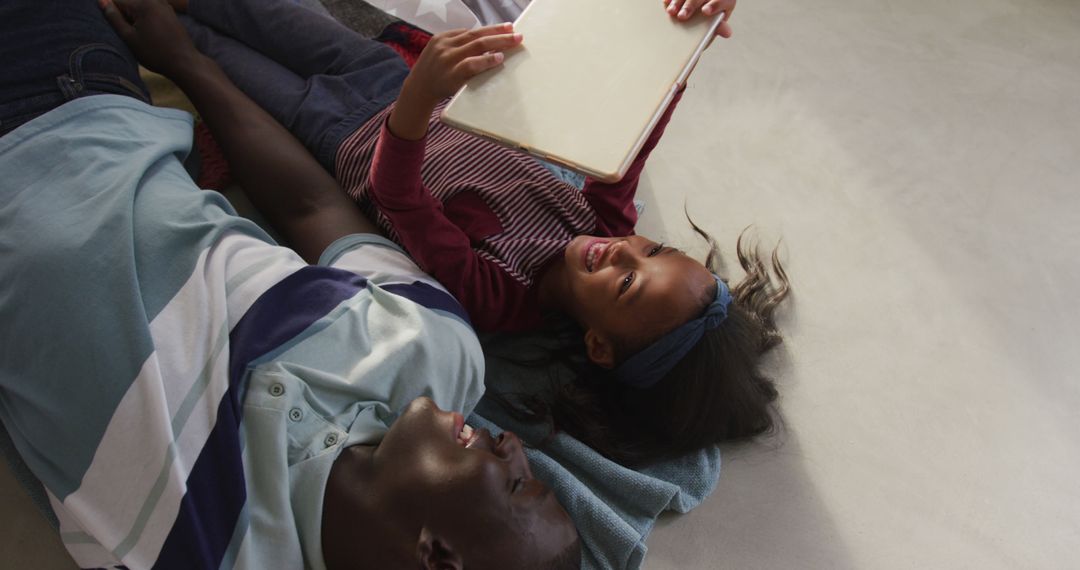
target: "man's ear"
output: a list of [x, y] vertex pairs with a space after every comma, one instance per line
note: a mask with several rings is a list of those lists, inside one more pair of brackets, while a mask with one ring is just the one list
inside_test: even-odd
[[435, 534], [425, 525], [421, 530], [417, 545], [417, 555], [420, 568], [427, 570], [462, 570], [464, 566], [459, 554], [446, 542]]
[[614, 346], [612, 342], [604, 336], [596, 332], [592, 329], [589, 329], [585, 332], [584, 339], [587, 355], [590, 361], [599, 366], [606, 369], [610, 369], [614, 367], [615, 361]]

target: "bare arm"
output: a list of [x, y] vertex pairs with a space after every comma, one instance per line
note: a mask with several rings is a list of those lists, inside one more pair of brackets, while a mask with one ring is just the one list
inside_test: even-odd
[[354, 233], [378, 233], [377, 229], [298, 140], [237, 88], [213, 61], [196, 50], [170, 7], [160, 0], [105, 0], [103, 7], [107, 18], [144, 66], [170, 78], [184, 91], [198, 110], [221, 146], [232, 171], [254, 205], [289, 242], [306, 261], [315, 262], [328, 245], [340, 237]]

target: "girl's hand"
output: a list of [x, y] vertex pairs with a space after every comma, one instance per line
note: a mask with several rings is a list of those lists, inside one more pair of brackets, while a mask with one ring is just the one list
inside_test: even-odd
[[724, 12], [723, 20], [717, 30], [717, 35], [724, 38], [730, 38], [732, 30], [728, 20], [731, 16], [737, 0], [662, 0], [669, 15], [681, 21], [687, 21], [699, 11], [706, 16], [712, 16], [720, 12]]
[[507, 23], [470, 30], [453, 30], [433, 36], [417, 60], [403, 86], [403, 92], [421, 102], [428, 102], [433, 105], [457, 92], [469, 79], [482, 72], [500, 65], [504, 59], [503, 51], [515, 47], [521, 43], [521, 34], [514, 33], [512, 24]]
[[454, 30], [433, 36], [414, 65], [404, 84], [390, 116], [388, 126], [395, 136], [408, 140], [419, 140], [426, 135], [430, 115], [439, 102], [455, 93], [470, 79], [480, 73], [500, 65], [504, 59], [502, 51], [518, 46], [522, 40], [521, 34], [513, 33], [512, 24], [501, 24], [470, 30]]

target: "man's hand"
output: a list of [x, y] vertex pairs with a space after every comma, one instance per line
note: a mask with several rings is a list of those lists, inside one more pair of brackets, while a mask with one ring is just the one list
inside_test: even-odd
[[669, 15], [681, 21], [687, 21], [699, 11], [706, 16], [712, 16], [720, 12], [724, 12], [723, 20], [717, 30], [717, 35], [724, 38], [730, 38], [732, 30], [728, 21], [735, 7], [736, 0], [663, 0], [664, 4]]
[[428, 117], [440, 101], [454, 94], [470, 79], [480, 73], [498, 66], [505, 60], [502, 51], [518, 46], [522, 40], [521, 34], [513, 33], [512, 24], [500, 24], [471, 30], [453, 30], [433, 36], [414, 65], [404, 84], [389, 121], [390, 130], [398, 137], [410, 140], [418, 140], [426, 134]]
[[356, 233], [379, 233], [377, 229], [341, 189], [335, 180], [289, 132], [236, 87], [214, 61], [198, 52], [170, 6], [163, 0], [99, 0], [107, 18], [143, 65], [172, 79], [188, 96], [220, 145], [232, 172], [254, 205], [304, 259], [314, 264], [328, 245], [343, 236]]
[[165, 0], [98, 0], [106, 18], [118, 34], [130, 48], [143, 66], [168, 77], [189, 67], [200, 55], [177, 18], [173, 9]]

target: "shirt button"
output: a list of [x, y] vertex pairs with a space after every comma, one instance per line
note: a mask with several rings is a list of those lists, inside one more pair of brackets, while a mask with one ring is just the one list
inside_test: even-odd
[[298, 408], [294, 408], [289, 411], [289, 419], [295, 422], [300, 422], [303, 418], [303, 412]]
[[269, 391], [271, 395], [275, 397], [279, 397], [283, 395], [285, 391], [285, 387], [277, 382], [270, 387]]
[[326, 447], [331, 447], [335, 445], [338, 441], [338, 434], [334, 433], [330, 433], [324, 438], [324, 443]]

